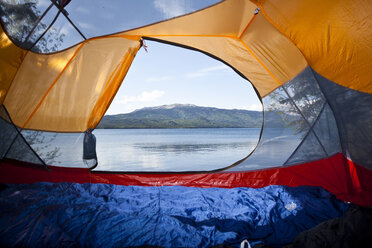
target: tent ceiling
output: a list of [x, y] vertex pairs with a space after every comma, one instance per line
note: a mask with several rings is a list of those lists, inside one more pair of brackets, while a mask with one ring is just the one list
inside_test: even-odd
[[[67, 1], [45, 0], [34, 0], [30, 1], [22, 0], [4, 0], [0, 6], [0, 15], [7, 31], [19, 46], [29, 49], [34, 42], [38, 43], [31, 49], [36, 52], [41, 52], [45, 53], [59, 51], [72, 46], [82, 41], [86, 38], [90, 38], [120, 32], [140, 27], [190, 13], [210, 6], [219, 2], [221, 0], [203, 0], [205, 1], [191, 0], [186, 1], [180, 0], [173, 1], [161, 0], [143, 0], [139, 1], [125, 0], [111, 0], [107, 1], [95, 0], [81, 0]], [[43, 36], [49, 41], [47, 42], [43, 39], [37, 42], [38, 37], [40, 37], [50, 24], [49, 30]], [[61, 13], [58, 14], [58, 5], [64, 7]], [[27, 37], [30, 32], [30, 37]]]
[[68, 13], [70, 18], [87, 38], [115, 33], [136, 28], [158, 22], [181, 15], [187, 14], [220, 2], [220, 0], [189, 0], [185, 1], [181, 0], [172, 1], [162, 0], [143, 0], [139, 1], [127, 0], [112, 0], [108, 1], [94, 0], [76, 0], [70, 2], [65, 8]]
[[[138, 10], [137, 1], [112, 1], [110, 5], [97, 0], [71, 1], [65, 7], [71, 23], [66, 18], [67, 13], [61, 13], [46, 0], [34, 1], [21, 1], [6, 0], [0, 7], [2, 20], [15, 42], [19, 42], [28, 48], [32, 47], [32, 41], [38, 41], [33, 48], [40, 52], [55, 51], [81, 43], [64, 51], [69, 54], [76, 51], [69, 63], [54, 63], [62, 53], [43, 55], [16, 48], [9, 40], [5, 33], [1, 33], [2, 52], [0, 57], [2, 84], [0, 90], [1, 101], [5, 100], [6, 108], [11, 109], [11, 104], [30, 107], [27, 116], [22, 116], [22, 111], [9, 111], [13, 120], [23, 120], [15, 123], [21, 127], [47, 130], [50, 123], [59, 123], [50, 131], [82, 131], [86, 128], [93, 127], [102, 116], [108, 106], [104, 106], [98, 111], [96, 107], [99, 101], [109, 105], [117, 90], [118, 84], [107, 90], [113, 78], [116, 83], [124, 77], [133, 59], [141, 37], [147, 37], [196, 49], [216, 57], [237, 70], [243, 76], [251, 81], [262, 98], [299, 74], [308, 64], [320, 74], [341, 85], [372, 94], [372, 87], [370, 83], [372, 62], [371, 21], [372, 6], [370, 1], [357, 1], [345, 0], [333, 2], [319, 0], [287, 1], [269, 0], [263, 1], [227, 0], [199, 11], [162, 22], [136, 29], [132, 28], [189, 12], [217, 2], [191, 1], [181, 12], [174, 8], [174, 12], [165, 11], [173, 8], [168, 1], [156, 0], [146, 5], [138, 4], [142, 7]], [[28, 98], [20, 99], [18, 92], [27, 82], [20, 82], [20, 78], [28, 78], [33, 75], [34, 88], [43, 89], [35, 92], [31, 106]], [[66, 111], [67, 95], [69, 95], [68, 101], [92, 106], [84, 109], [84, 120], [80, 119], [74, 111]], [[75, 88], [79, 85], [88, 85], [96, 89], [83, 103]], [[88, 68], [86, 72], [99, 71], [98, 80], [90, 80], [90, 76], [84, 75], [69, 78], [67, 73], [79, 70], [83, 72], [83, 68]], [[35, 34], [44, 34], [42, 39], [30, 36], [27, 41], [28, 32], [21, 27], [25, 24], [29, 25], [28, 30], [35, 26]], [[132, 30], [101, 37], [100, 45], [95, 49], [96, 39], [90, 37], [128, 29]], [[117, 57], [109, 69], [106, 62], [118, 53], [122, 55], [123, 61]], [[122, 39], [123, 44], [111, 45], [114, 37]], [[51, 8], [39, 24], [38, 19], [47, 8]], [[57, 91], [62, 85], [71, 85], [62, 91]], [[35, 73], [39, 68], [54, 68]], [[127, 20], [133, 17], [138, 21], [134, 23]], [[168, 2], [167, 8], [163, 8], [165, 2]], [[92, 62], [91, 56], [98, 58]], [[257, 15], [257, 5], [260, 9]], [[60, 123], [66, 123], [63, 128]]]

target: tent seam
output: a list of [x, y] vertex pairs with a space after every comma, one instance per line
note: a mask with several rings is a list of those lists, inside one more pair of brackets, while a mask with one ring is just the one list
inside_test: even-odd
[[[290, 95], [287, 90], [284, 86], [282, 87], [287, 96], [291, 102], [292, 104], [296, 109], [307, 124], [308, 125], [310, 130], [308, 131], [313, 131], [311, 130], [316, 121], [324, 108], [326, 103], [328, 102], [324, 101], [324, 105], [323, 105], [322, 109], [318, 115], [317, 119], [315, 120], [313, 124], [311, 124], [297, 105], [296, 103]], [[321, 145], [322, 149], [326, 155], [327, 157], [328, 155], [328, 154], [325, 149], [317, 134], [314, 131], [313, 133], [315, 136], [320, 145]]]
[[284, 84], [276, 77], [274, 75], [260, 59], [253, 52], [245, 42], [240, 39], [238, 39], [243, 45], [243, 46], [247, 48], [247, 49], [251, 54], [264, 68], [277, 83], [278, 83], [279, 87]]
[[239, 36], [238, 38], [241, 39], [242, 37], [245, 33], [254, 20], [257, 15], [258, 14], [254, 14], [253, 16], [243, 31]]
[[293, 39], [292, 39], [288, 36], [285, 33], [268, 15], [263, 6], [264, 2], [263, 0], [262, 4], [260, 4], [258, 5], [264, 16], [273, 27], [275, 28], [291, 42], [300, 52], [304, 58], [307, 64], [310, 65], [309, 62], [305, 56], [302, 51], [297, 45], [294, 41]]
[[26, 49], [28, 50], [32, 50], [35, 46], [45, 35], [47, 33], [57, 20], [61, 12], [59, 11], [56, 15], [55, 17], [49, 25], [39, 37], [29, 48]]
[[[105, 84], [105, 87], [104, 85], [103, 89], [106, 88], [109, 83], [112, 79], [118, 70], [119, 66], [122, 64], [123, 60], [117, 64], [114, 69], [111, 73]], [[102, 90], [100, 94], [97, 99], [96, 103], [91, 110], [90, 116], [88, 120], [88, 123], [87, 128], [91, 127], [90, 126], [89, 124], [92, 113], [98, 101], [101, 97], [103, 93], [104, 90]]]
[[42, 163], [47, 170], [50, 171], [50, 170], [46, 163], [32, 147], [25, 138], [22, 134], [22, 129], [18, 129], [17, 127], [12, 120], [9, 113], [6, 108], [5, 105], [2, 105], [3, 110], [4, 108], [5, 113], [9, 119], [10, 123], [15, 129], [17, 133], [14, 138], [7, 150], [3, 157], [3, 158], [7, 158], [6, 157], [10, 151], [18, 137], [19, 137], [24, 141], [26, 145], [33, 153]]
[[[106, 87], [112, 79], [117, 73], [119, 69], [123, 64], [126, 58], [126, 55], [124, 55], [122, 60], [117, 64], [115, 68], [110, 75], [110, 76], [107, 81], [106, 80], [105, 87]], [[105, 114], [108, 109], [117, 93], [123, 82], [124, 78], [123, 79], [120, 85], [115, 92], [109, 101], [109, 102], [105, 110]], [[100, 95], [97, 99], [97, 101], [95, 105], [92, 109], [92, 110], [93, 111], [98, 101], [103, 93], [103, 90]], [[138, 52], [138, 51], [141, 47], [141, 45], [139, 44], [136, 49], [136, 53]], [[97, 126], [103, 117], [103, 115], [102, 115], [97, 124]], [[88, 120], [89, 122], [92, 114], [92, 112], [91, 112], [90, 116]], [[134, 60], [136, 54], [132, 56], [134, 57], [133, 58], [132, 61]]]
[[[324, 101], [323, 105], [317, 117], [314, 121], [304, 137], [303, 138], [299, 145], [296, 148], [288, 158], [283, 164], [283, 165], [287, 165], [288, 161], [294, 156], [299, 149], [301, 145], [305, 142], [306, 138], [312, 133], [316, 136], [315, 132], [314, 131], [314, 127], [318, 122], [322, 113], [323, 113], [326, 106], [328, 104], [327, 101]], [[317, 138], [317, 140], [320, 144], [322, 147], [322, 143], [320, 142], [320, 138], [319, 141]], [[329, 157], [328, 153], [326, 153], [327, 158]]]
[[[196, 35], [186, 34], [183, 35], [179, 34], [173, 34], [169, 35], [165, 34], [144, 34], [141, 36], [146, 37], [209, 37], [224, 38], [228, 38], [241, 40], [239, 38], [234, 36], [228, 35], [208, 35], [194, 34]], [[134, 34], [133, 36], [135, 36]]]
[[55, 85], [58, 81], [67, 68], [71, 63], [73, 59], [77, 56], [78, 52], [82, 49], [81, 48], [87, 43], [85, 42], [81, 44], [74, 53], [65, 66], [53, 82], [49, 87], [43, 96], [38, 104], [28, 118], [24, 123], [22, 127], [22, 130], [27, 125], [37, 111], [48, 95], [51, 90]]
[[[309, 64], [310, 69], [315, 80], [324, 98], [331, 110], [334, 118], [336, 119], [335, 111], [334, 108], [328, 100], [324, 91], [324, 90], [319, 82], [318, 78], [317, 77], [314, 72], [314, 70]], [[345, 147], [341, 139], [341, 133], [340, 128], [345, 129], [344, 126], [343, 121], [341, 121], [341, 126], [340, 123], [337, 121], [335, 121], [338, 133], [340, 145], [342, 153], [342, 154], [346, 154], [346, 151], [349, 149]], [[333, 80], [332, 82], [334, 83]]]
[[36, 21], [33, 27], [25, 39], [25, 41], [23, 43], [27, 42], [31, 36], [34, 32], [36, 28], [40, 23], [41, 21], [53, 6], [53, 4], [50, 4], [49, 6], [43, 13]]

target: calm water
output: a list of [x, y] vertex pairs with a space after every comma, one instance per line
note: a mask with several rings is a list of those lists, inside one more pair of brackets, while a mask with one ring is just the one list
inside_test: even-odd
[[260, 128], [209, 128], [207, 129], [109, 129], [94, 130], [97, 140], [97, 150], [99, 165], [95, 170], [128, 171], [169, 171], [212, 170], [228, 166], [245, 157], [252, 151], [257, 144]]
[[[98, 167], [94, 170], [123, 171], [197, 171], [212, 170], [226, 167], [246, 157], [256, 146], [259, 138], [260, 128], [207, 128], [203, 129], [98, 129], [94, 131], [97, 141]], [[83, 134], [71, 133], [62, 133], [56, 134], [44, 132], [22, 131], [25, 137], [47, 164], [60, 166], [75, 167], [85, 167], [82, 159], [83, 143]], [[293, 135], [293, 131], [286, 129], [266, 128], [263, 134], [260, 146], [252, 156], [241, 164], [230, 170], [235, 170], [261, 168], [283, 164], [299, 144], [301, 135]]]

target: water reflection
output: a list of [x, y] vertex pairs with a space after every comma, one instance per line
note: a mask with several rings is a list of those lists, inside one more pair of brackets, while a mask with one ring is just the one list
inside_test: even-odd
[[211, 152], [216, 150], [220, 150], [237, 149], [246, 148], [250, 146], [252, 142], [239, 142], [234, 143], [230, 143], [200, 144], [174, 144], [160, 145], [156, 143], [150, 143], [134, 144], [134, 148], [141, 149], [147, 152], [166, 153], [174, 153], [179, 154], [184, 153], [207, 152]]
[[[260, 128], [213, 128], [208, 129], [139, 129], [119, 130], [111, 129], [94, 131], [97, 141], [98, 167], [94, 170], [117, 171], [195, 171], [214, 170], [228, 166], [245, 157], [257, 146]], [[75, 167], [84, 167], [82, 156], [83, 135], [76, 133], [57, 133], [34, 131], [23, 131], [22, 133], [32, 147], [47, 164], [60, 166]]]
[[223, 128], [221, 129], [215, 128], [209, 129], [140, 129], [118, 130], [96, 130], [95, 132], [97, 139], [97, 151], [99, 158], [99, 166], [94, 170], [123, 171], [189, 171], [214, 170], [228, 166], [245, 157], [253, 150], [257, 143], [260, 129], [256, 128]]

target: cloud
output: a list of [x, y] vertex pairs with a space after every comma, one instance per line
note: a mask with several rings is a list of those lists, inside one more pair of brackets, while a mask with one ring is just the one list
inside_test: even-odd
[[165, 93], [164, 91], [154, 90], [149, 92], [147, 91], [142, 92], [140, 95], [136, 96], [125, 96], [120, 100], [117, 102], [120, 104], [127, 104], [133, 102], [150, 102], [155, 101], [163, 96]]
[[50, 1], [38, 1], [37, 4], [37, 6], [39, 9], [46, 8], [51, 5]]
[[120, 113], [128, 113], [132, 112], [137, 109], [139, 108], [135, 105], [131, 104], [127, 104], [122, 108], [120, 109]]
[[262, 111], [262, 105], [260, 104], [254, 104], [250, 105], [247, 109], [250, 110], [258, 111]]
[[229, 67], [225, 65], [217, 65], [219, 66], [214, 66], [201, 69], [196, 72], [186, 74], [185, 76], [188, 78], [204, 77], [205, 76], [209, 75], [210, 72], [212, 72], [224, 70], [229, 69]]
[[79, 13], [80, 14], [89, 15], [91, 14], [91, 10], [90, 12], [89, 8], [83, 7], [78, 7], [74, 9], [76, 10], [75, 11]]
[[202, 72], [209, 72], [223, 70], [229, 69], [229, 67], [225, 65], [217, 65], [219, 66], [214, 66], [205, 68], [200, 70]]
[[155, 10], [156, 9], [161, 12], [166, 19], [181, 15], [187, 13], [185, 1], [183, 0], [171, 0], [173, 1], [165, 0], [156, 0], [152, 3], [154, 3]]
[[197, 72], [193, 73], [189, 73], [185, 75], [187, 76], [185, 77], [190, 78], [202, 77], [207, 75], [207, 73], [201, 72]]
[[167, 81], [173, 78], [169, 77], [171, 76], [163, 76], [159, 77], [150, 77], [145, 79], [146, 82], [156, 82], [163, 81]]
[[62, 34], [66, 34], [64, 35], [69, 36], [72, 32], [73, 34], [74, 28], [70, 25], [65, 25], [60, 29], [59, 33]]
[[78, 24], [81, 28], [86, 29], [93, 30], [96, 28], [94, 26], [88, 23], [84, 22], [79, 22]]

